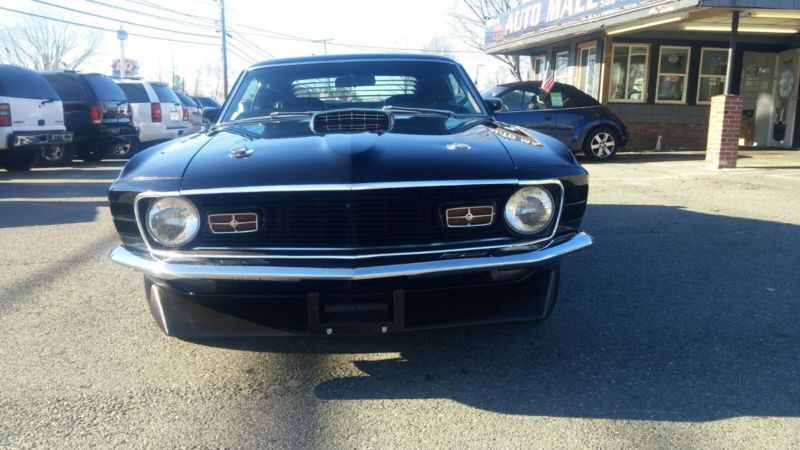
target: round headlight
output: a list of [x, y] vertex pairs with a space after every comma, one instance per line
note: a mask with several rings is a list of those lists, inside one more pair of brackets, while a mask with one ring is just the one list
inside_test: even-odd
[[504, 216], [506, 221], [511, 228], [518, 233], [530, 235], [539, 232], [548, 226], [551, 222], [553, 218], [555, 208], [553, 198], [548, 190], [538, 186], [528, 186], [520, 189], [510, 197], [506, 204]]
[[165, 197], [157, 200], [150, 205], [147, 214], [146, 222], [149, 233], [158, 243], [170, 247], [178, 247], [191, 241], [197, 234], [200, 228], [200, 218], [197, 210], [191, 202], [179, 197]]

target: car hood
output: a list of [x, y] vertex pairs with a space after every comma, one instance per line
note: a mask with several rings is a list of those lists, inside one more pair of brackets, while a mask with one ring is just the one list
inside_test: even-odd
[[[190, 161], [183, 175], [181, 190], [206, 189], [272, 185], [337, 184], [407, 181], [489, 179], [515, 179], [518, 166], [514, 160], [520, 160], [529, 165], [535, 159], [542, 166], [565, 165], [564, 157], [541, 146], [535, 147], [525, 143], [525, 138], [511, 136], [511, 131], [502, 132], [496, 123], [484, 123], [449, 134], [432, 135], [370, 132], [341, 134], [309, 135], [275, 138], [253, 138], [223, 131], [212, 137]], [[241, 158], [232, 157], [237, 152]], [[525, 151], [532, 153], [522, 156]]]

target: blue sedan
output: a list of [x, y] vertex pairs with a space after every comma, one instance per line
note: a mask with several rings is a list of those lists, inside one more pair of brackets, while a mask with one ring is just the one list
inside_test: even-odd
[[528, 81], [499, 85], [482, 93], [483, 98], [499, 98], [503, 101], [502, 110], [494, 115], [498, 121], [514, 124], [542, 132], [558, 139], [574, 151], [583, 151], [588, 159], [598, 161], [611, 159], [627, 142], [629, 136], [628, 129], [621, 119], [596, 100], [573, 86], [556, 82], [549, 93], [541, 92], [541, 81]]

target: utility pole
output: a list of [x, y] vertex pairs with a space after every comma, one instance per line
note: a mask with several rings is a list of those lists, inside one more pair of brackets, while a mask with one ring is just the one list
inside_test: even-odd
[[128, 34], [121, 26], [117, 33], [117, 36], [120, 41], [120, 60], [119, 64], [118, 75], [120, 79], [124, 79], [126, 75], [126, 63], [124, 47], [124, 41], [128, 38]]
[[315, 41], [323, 44], [324, 54], [328, 55], [327, 46], [327, 42], [334, 40], [331, 38], [324, 38], [326, 39], [321, 39], [317, 41]]
[[220, 0], [221, 14], [221, 24], [222, 46], [223, 72], [223, 86], [224, 92], [223, 96], [227, 99], [228, 91], [228, 75], [227, 52], [227, 36], [225, 15], [225, 11], [224, 0]]

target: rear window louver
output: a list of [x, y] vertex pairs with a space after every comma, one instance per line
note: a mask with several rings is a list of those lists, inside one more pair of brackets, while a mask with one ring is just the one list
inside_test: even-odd
[[386, 112], [378, 110], [345, 109], [318, 113], [312, 117], [311, 126], [312, 130], [318, 134], [322, 134], [334, 132], [347, 133], [363, 132], [367, 131], [384, 132], [389, 131], [393, 125], [393, 120], [390, 114]]

